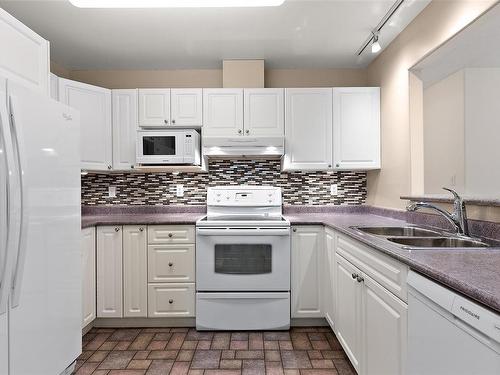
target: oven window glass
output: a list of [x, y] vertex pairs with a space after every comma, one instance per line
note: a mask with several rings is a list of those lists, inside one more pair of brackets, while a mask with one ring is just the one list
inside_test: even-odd
[[272, 245], [268, 244], [215, 244], [215, 273], [228, 274], [264, 274], [272, 272]]
[[155, 156], [172, 155], [176, 155], [175, 142], [176, 136], [143, 136], [143, 156]]

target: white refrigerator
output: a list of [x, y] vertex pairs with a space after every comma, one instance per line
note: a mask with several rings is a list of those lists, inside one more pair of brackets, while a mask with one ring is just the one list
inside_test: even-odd
[[78, 112], [41, 94], [31, 91], [0, 76], [0, 375], [56, 375], [67, 372], [81, 351], [81, 285], [79, 116]]

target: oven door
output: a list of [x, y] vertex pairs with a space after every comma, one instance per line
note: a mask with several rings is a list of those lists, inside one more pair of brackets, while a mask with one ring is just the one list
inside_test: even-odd
[[178, 164], [184, 162], [184, 132], [166, 131], [139, 131], [137, 141], [137, 162], [141, 164]]
[[250, 228], [246, 227], [228, 228], [201, 228], [197, 229], [196, 261], [197, 291], [290, 291], [290, 228]]

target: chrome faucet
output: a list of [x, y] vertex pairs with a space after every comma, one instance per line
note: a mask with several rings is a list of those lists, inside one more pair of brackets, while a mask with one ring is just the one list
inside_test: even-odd
[[468, 226], [466, 209], [465, 204], [462, 198], [457, 192], [451, 189], [442, 187], [443, 189], [452, 193], [454, 197], [453, 212], [451, 213], [435, 205], [429, 203], [423, 202], [414, 202], [410, 203], [407, 207], [407, 211], [413, 212], [418, 210], [424, 208], [432, 209], [436, 211], [446, 218], [454, 227], [459, 234], [465, 236], [469, 237], [469, 231]]

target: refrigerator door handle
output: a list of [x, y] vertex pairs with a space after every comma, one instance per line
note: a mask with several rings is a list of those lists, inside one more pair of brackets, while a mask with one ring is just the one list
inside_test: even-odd
[[[14, 224], [15, 208], [12, 201], [15, 190], [15, 184], [13, 178], [15, 172], [13, 171], [14, 165], [14, 151], [13, 153], [8, 117], [5, 106], [0, 105], [0, 131], [3, 142], [2, 147], [4, 151], [4, 155], [6, 162], [6, 173], [5, 177], [6, 189], [6, 234], [6, 239], [1, 239], [3, 243], [0, 249], [4, 260], [0, 270], [0, 315], [7, 311], [8, 299], [10, 291], [10, 286], [12, 251], [11, 249], [15, 243], [13, 238], [14, 234]], [[0, 95], [0, 99], [5, 99], [5, 96]]]
[[9, 96], [9, 107], [11, 123], [11, 130], [14, 147], [17, 155], [17, 167], [20, 190], [20, 200], [21, 214], [18, 244], [14, 271], [12, 279], [12, 294], [11, 305], [13, 309], [19, 305], [20, 294], [25, 258], [27, 247], [27, 236], [28, 224], [27, 199], [26, 178], [25, 171], [26, 171], [24, 158], [25, 152], [22, 131], [16, 120], [16, 106], [14, 97]]

